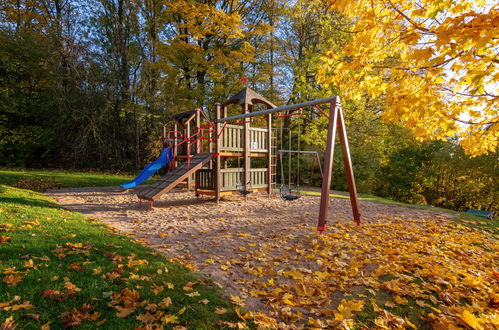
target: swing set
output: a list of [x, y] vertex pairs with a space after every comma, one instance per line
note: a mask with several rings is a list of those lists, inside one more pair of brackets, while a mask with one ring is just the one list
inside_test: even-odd
[[[347, 181], [351, 204], [354, 221], [359, 225], [361, 220], [353, 171], [344, 118], [339, 97], [334, 95], [334, 97], [324, 98], [292, 105], [288, 105], [252, 112], [246, 112], [242, 114], [217, 119], [217, 125], [234, 120], [240, 120], [257, 116], [261, 116], [265, 115], [269, 118], [273, 113], [280, 113], [282, 117], [300, 115], [304, 109], [310, 108], [315, 109], [328, 118], [327, 138], [324, 165], [321, 169], [322, 175], [322, 184], [318, 223], [317, 229], [322, 233], [326, 230], [328, 212], [330, 188], [332, 178], [333, 160], [336, 134], [339, 136], [340, 144], [342, 151], [342, 155]], [[288, 185], [285, 185], [283, 168], [282, 155], [287, 152], [290, 154], [296, 153], [298, 155], [311, 153], [306, 151], [294, 150], [282, 150], [279, 154], [281, 161], [281, 197], [286, 200], [295, 200], [300, 198], [298, 194], [294, 194], [290, 187], [290, 180], [288, 180]], [[329, 115], [319, 107], [323, 104], [329, 104]]]

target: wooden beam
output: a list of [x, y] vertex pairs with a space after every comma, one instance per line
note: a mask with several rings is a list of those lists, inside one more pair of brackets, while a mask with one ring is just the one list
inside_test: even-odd
[[345, 170], [352, 209], [353, 217], [355, 222], [360, 226], [361, 219], [355, 181], [348, 140], [344, 119], [342, 111], [341, 104], [338, 104], [338, 112], [339, 112], [337, 125], [338, 127], [338, 132], [342, 153], [343, 162]]
[[267, 136], [268, 144], [267, 142], [268, 155], [267, 159], [268, 163], [267, 180], [268, 187], [267, 187], [269, 196], [272, 192], [272, 114], [268, 114], [267, 117], [267, 130], [268, 128]]
[[215, 143], [215, 189], [216, 195], [215, 193], [215, 198], [217, 202], [220, 200], [221, 194], [220, 196], [221, 184], [221, 177], [220, 173], [221, 167], [220, 161], [221, 161], [220, 155], [220, 151], [222, 143], [223, 138], [223, 134], [220, 134], [221, 129], [221, 125], [218, 121], [221, 114], [220, 103], [215, 103], [215, 115], [216, 119], [215, 130], [215, 137], [217, 137]]
[[330, 111], [328, 125], [326, 149], [324, 164], [324, 173], [322, 183], [321, 197], [317, 230], [321, 232], [325, 231], [327, 222], [330, 187], [332, 176], [333, 158], [338, 114], [337, 103], [337, 98], [335, 97], [330, 104]]

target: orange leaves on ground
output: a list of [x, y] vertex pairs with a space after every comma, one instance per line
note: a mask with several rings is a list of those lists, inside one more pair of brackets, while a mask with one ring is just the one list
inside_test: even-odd
[[79, 325], [86, 320], [90, 321], [94, 321], [100, 318], [100, 312], [92, 312], [94, 307], [90, 304], [83, 304], [80, 309], [73, 308], [70, 312], [63, 313], [61, 316], [64, 328], [69, 328], [74, 327]]
[[0, 236], [0, 244], [4, 244], [8, 243], [8, 241], [12, 238], [9, 236]]
[[484, 329], [482, 325], [479, 323], [481, 323], [480, 320], [467, 310], [464, 310], [460, 316], [459, 316], [462, 321], [471, 328], [475, 330], [482, 330]]
[[127, 317], [129, 315], [135, 312], [136, 309], [143, 306], [148, 303], [145, 301], [140, 301], [140, 296], [139, 292], [133, 289], [126, 288], [118, 292], [114, 293], [112, 296], [112, 300], [109, 305], [117, 310], [117, 316], [121, 318]]
[[3, 278], [2, 281], [3, 282], [10, 286], [15, 286], [19, 283], [21, 282], [24, 277], [18, 274], [11, 274], [13, 275], [8, 275]]
[[[291, 324], [331, 327], [356, 327], [355, 314], [363, 310], [364, 305], [373, 305], [380, 291], [391, 296], [383, 305], [375, 306], [373, 318], [379, 328], [416, 327], [411, 321], [442, 328], [464, 326], [488, 329], [494, 327], [494, 314], [499, 303], [499, 297], [495, 293], [499, 279], [499, 273], [493, 273], [498, 264], [494, 257], [497, 252], [497, 244], [493, 236], [486, 232], [458, 225], [443, 218], [414, 219], [386, 218], [381, 221], [358, 227], [353, 224], [338, 222], [326, 234], [319, 236], [314, 232], [297, 241], [294, 234], [278, 233], [266, 240], [261, 240], [254, 249], [238, 252], [241, 266], [232, 259], [226, 259], [219, 256], [209, 261], [220, 267], [230, 264], [230, 269], [237, 277], [241, 293], [230, 298], [235, 305], [244, 306], [246, 297], [260, 300], [271, 308], [275, 321]], [[417, 308], [424, 319], [414, 318], [408, 319], [395, 314]], [[466, 308], [474, 314], [465, 313]]]
[[14, 321], [12, 316], [4, 320], [4, 322], [0, 324], [0, 330], [13, 330], [17, 327]]
[[156, 295], [157, 295], [164, 291], [164, 287], [162, 286], [152, 285], [151, 287], [151, 291]]
[[77, 286], [73, 284], [67, 279], [64, 285], [66, 292], [62, 292], [58, 290], [55, 290], [47, 289], [42, 292], [42, 297], [49, 300], [58, 301], [63, 301], [75, 295], [80, 290]]
[[36, 308], [29, 301], [25, 301], [21, 303], [16, 303], [22, 298], [18, 296], [11, 300], [12, 301], [6, 302], [0, 302], [0, 311], [15, 311], [25, 309], [31, 309]]
[[336, 320], [342, 321], [346, 319], [352, 319], [355, 313], [355, 312], [359, 312], [363, 310], [364, 306], [364, 301], [362, 300], [355, 300], [355, 299], [348, 301], [344, 299], [343, 299], [334, 314]]

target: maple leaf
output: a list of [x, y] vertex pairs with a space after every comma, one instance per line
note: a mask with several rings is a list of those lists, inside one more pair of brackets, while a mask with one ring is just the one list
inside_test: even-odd
[[123, 307], [118, 305], [113, 307], [117, 310], [116, 316], [120, 318], [124, 318], [131, 314], [135, 312], [136, 308], [137, 307]]
[[152, 323], [156, 321], [156, 317], [148, 312], [147, 313], [138, 315], [136, 318], [138, 320], [142, 322], [147, 324], [148, 323]]
[[179, 322], [178, 317], [176, 315], [168, 314], [161, 318], [162, 323], [165, 324], [175, 324]]
[[358, 312], [363, 310], [364, 306], [364, 301], [360, 300], [357, 300], [353, 299], [348, 301], [344, 299], [343, 299], [340, 304], [337, 308], [337, 313], [336, 311], [334, 312], [335, 318], [336, 320], [340, 320], [341, 321], [346, 319], [350, 319], [352, 318], [354, 314], [353, 312]]
[[198, 291], [194, 291], [190, 293], [186, 293], [187, 296], [192, 297], [200, 296], [200, 293]]
[[3, 323], [0, 324], [0, 330], [12, 330], [16, 329], [16, 325], [14, 321], [13, 316], [11, 316], [6, 319], [5, 319]]
[[158, 305], [158, 306], [162, 308], [166, 308], [172, 304], [172, 301], [170, 297], [167, 297], [163, 299]]
[[28, 301], [24, 301], [23, 303], [19, 304], [15, 304], [10, 306], [4, 309], [6, 310], [10, 310], [14, 311], [22, 309], [31, 309], [36, 308]]
[[156, 295], [157, 295], [164, 291], [164, 287], [162, 286], [152, 285], [151, 287], [151, 291]]
[[485, 329], [480, 325], [479, 319], [477, 318], [471, 313], [467, 310], [464, 310], [459, 316], [461, 320], [463, 320], [465, 323], [467, 325], [473, 329], [476, 330], [481, 330]]
[[11, 238], [10, 236], [0, 236], [0, 244], [6, 244]]
[[217, 307], [214, 312], [219, 315], [224, 314], [227, 312], [227, 309], [223, 308], [219, 308]]
[[14, 275], [8, 275], [3, 278], [2, 282], [3, 282], [10, 286], [15, 286], [20, 282], [21, 282], [24, 277], [20, 275], [16, 274], [12, 274]]
[[241, 307], [244, 306], [245, 301], [241, 298], [238, 296], [231, 296], [230, 298], [232, 302], [236, 305], [241, 306]]
[[58, 290], [55, 290], [47, 289], [42, 292], [42, 296], [43, 298], [52, 300], [57, 301], [63, 301], [67, 299], [70, 295], [66, 293], [63, 293]]
[[406, 305], [408, 303], [408, 299], [402, 297], [398, 295], [397, 294], [394, 298], [395, 302], [398, 304]]

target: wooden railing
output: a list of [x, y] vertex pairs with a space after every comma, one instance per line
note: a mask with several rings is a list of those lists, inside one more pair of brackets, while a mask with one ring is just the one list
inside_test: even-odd
[[243, 126], [233, 125], [226, 125], [226, 126], [221, 137], [221, 151], [234, 152], [242, 152], [244, 143], [243, 138]]
[[250, 128], [250, 148], [251, 152], [267, 152], [268, 150], [268, 133], [267, 135], [268, 130], [264, 128]]
[[196, 172], [196, 185], [199, 189], [214, 190], [215, 188], [215, 179], [214, 170], [212, 169], [201, 169]]
[[[243, 137], [244, 127], [239, 125], [226, 125], [226, 126], [221, 136], [221, 152], [242, 152], [244, 149], [244, 139]], [[250, 152], [268, 152], [268, 130], [264, 128], [249, 128], [250, 138]]]
[[[222, 184], [221, 191], [227, 191], [241, 189], [242, 180], [244, 169], [242, 168], [232, 168], [228, 169], [221, 169], [222, 180]], [[259, 168], [257, 169], [250, 169], [250, 180], [252, 188], [260, 188], [267, 187], [267, 168]]]

